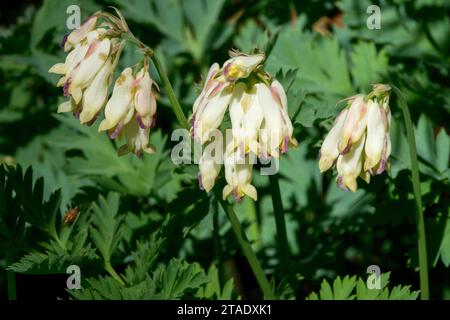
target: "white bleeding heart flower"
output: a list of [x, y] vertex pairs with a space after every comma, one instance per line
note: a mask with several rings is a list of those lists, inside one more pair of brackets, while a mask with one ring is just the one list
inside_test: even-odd
[[371, 175], [380, 174], [389, 166], [389, 158], [391, 151], [391, 143], [389, 131], [391, 118], [389, 103], [390, 86], [380, 84], [375, 84], [372, 91], [367, 96], [357, 95], [348, 99], [349, 103], [345, 109], [341, 111], [332, 128], [325, 138], [319, 153], [319, 168], [322, 173], [331, 168], [335, 162], [338, 174], [337, 183], [342, 189], [356, 191], [357, 187], [357, 178], [361, 177], [369, 184]]
[[[231, 141], [227, 141], [224, 158], [228, 158], [232, 155], [249, 160], [250, 156], [256, 156], [262, 159], [278, 156], [288, 151], [288, 146], [298, 146], [297, 142], [293, 135], [293, 126], [288, 114], [288, 102], [286, 94], [281, 84], [262, 69], [261, 65], [266, 57], [263, 53], [248, 55], [232, 51], [231, 56], [221, 67], [216, 63], [211, 66], [200, 94], [194, 102], [191, 119], [192, 125], [191, 132], [194, 139], [202, 144], [209, 143], [215, 130], [219, 129], [228, 110], [231, 122]], [[252, 164], [235, 163], [229, 162], [225, 167], [225, 173], [228, 184], [224, 189], [225, 198], [232, 191], [237, 200], [246, 194], [256, 200], [256, 190], [251, 184]], [[210, 161], [203, 155], [203, 161], [200, 165], [200, 175], [202, 188], [210, 190], [221, 168]]]
[[340, 153], [346, 153], [351, 147], [355, 143], [361, 138], [365, 131], [367, 123], [367, 103], [365, 100], [365, 96], [360, 94], [353, 97], [349, 98], [350, 105], [343, 125], [340, 142], [338, 146]]
[[120, 147], [118, 151], [119, 156], [127, 155], [130, 151], [135, 154], [139, 157], [141, 157], [143, 152], [151, 154], [155, 153], [156, 151], [155, 147], [149, 143], [150, 128], [141, 128], [136, 121], [130, 121], [125, 125], [124, 129], [126, 141], [126, 144]]
[[334, 163], [339, 155], [338, 145], [341, 137], [341, 133], [343, 125], [347, 115], [348, 109], [343, 109], [336, 119], [334, 124], [332, 128], [324, 140], [321, 147], [319, 154], [319, 166], [321, 173], [331, 168]]
[[233, 152], [235, 153], [225, 155], [225, 159], [224, 163], [225, 169], [225, 176], [227, 183], [223, 190], [223, 199], [226, 199], [232, 193], [234, 197], [238, 202], [245, 194], [251, 198], [255, 201], [257, 200], [257, 192], [255, 187], [251, 184], [252, 178], [253, 164], [249, 163], [248, 159], [243, 159], [237, 152]]
[[156, 96], [154, 91], [153, 86], [157, 86], [155, 82], [151, 79], [146, 67], [144, 67], [137, 73], [135, 83], [136, 88], [134, 98], [134, 104], [136, 111], [136, 119], [139, 125], [142, 129], [146, 129], [152, 127], [155, 119], [157, 106], [156, 100]]
[[116, 138], [119, 134], [124, 125], [128, 123], [132, 119], [134, 114], [133, 97], [133, 86], [134, 78], [131, 68], [125, 68], [116, 81], [111, 98], [108, 101], [105, 107], [105, 119], [100, 124], [98, 130], [103, 131], [109, 130], [111, 138]]
[[199, 185], [200, 189], [204, 190], [208, 193], [214, 186], [217, 178], [220, 172], [223, 161], [222, 139], [216, 139], [212, 142], [204, 149], [201, 157], [199, 161], [199, 172], [198, 177]]
[[356, 180], [361, 173], [362, 165], [362, 159], [361, 155], [363, 154], [365, 138], [364, 132], [363, 135], [352, 147], [348, 152], [344, 154], [339, 156], [337, 160], [337, 170], [338, 174], [337, 178], [337, 182], [340, 188], [344, 190], [349, 189], [354, 192], [355, 192], [357, 188], [357, 184]]
[[81, 124], [88, 123], [95, 119], [99, 113], [103, 108], [107, 102], [108, 94], [108, 90], [111, 80], [114, 69], [112, 58], [110, 57], [95, 76], [91, 84], [87, 87], [83, 93], [82, 102], [82, 109], [79, 116], [80, 122]]
[[193, 122], [193, 127], [192, 131], [194, 139], [198, 140], [203, 144], [209, 140], [212, 132], [220, 126], [227, 109], [232, 96], [232, 90], [224, 83], [216, 83], [206, 95], [205, 98], [199, 106]]
[[74, 99], [77, 103], [81, 101], [82, 97], [82, 92], [91, 82], [97, 73], [102, 67], [108, 59], [111, 48], [111, 41], [107, 38], [100, 40], [94, 40], [90, 45], [83, 59], [71, 72], [65, 86], [67, 85], [67, 91]]

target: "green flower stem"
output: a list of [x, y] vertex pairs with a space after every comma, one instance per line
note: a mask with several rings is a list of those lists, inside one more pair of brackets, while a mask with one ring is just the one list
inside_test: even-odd
[[392, 86], [398, 100], [398, 104], [402, 110], [406, 128], [407, 137], [409, 145], [413, 190], [415, 197], [415, 202], [417, 209], [416, 219], [417, 223], [418, 248], [420, 280], [421, 296], [421, 300], [429, 300], [428, 260], [427, 255], [426, 236], [421, 194], [419, 173], [417, 156], [416, 145], [413, 126], [408, 106], [407, 105], [406, 100], [400, 90], [396, 87]]
[[228, 218], [230, 221], [233, 230], [241, 247], [243, 252], [247, 259], [251, 268], [262, 291], [265, 299], [273, 300], [276, 299], [269, 282], [266, 277], [262, 268], [250, 244], [234, 211], [230, 204], [223, 200], [222, 199], [219, 191], [215, 188], [215, 195], [221, 205], [226, 213]]
[[110, 262], [105, 262], [105, 270], [117, 281], [122, 285], [125, 285], [125, 283], [120, 276], [115, 270], [112, 266]]
[[173, 110], [180, 125], [185, 129], [189, 129], [189, 124], [185, 115], [180, 105], [172, 87], [170, 82], [164, 69], [157, 55], [154, 52], [152, 59], [156, 69], [162, 81], [167, 95], [172, 106]]
[[282, 203], [280, 191], [279, 180], [278, 173], [273, 175], [269, 175], [270, 189], [274, 212], [276, 226], [277, 232], [277, 239], [278, 249], [280, 257], [280, 264], [283, 269], [287, 268], [289, 260], [289, 248], [287, 236], [286, 225]]
[[[6, 270], [7, 278], [8, 298], [10, 300], [15, 300], [17, 299], [16, 286], [16, 281], [14, 271], [10, 270]], [[6, 251], [6, 260], [7, 266], [11, 265], [13, 263], [13, 259], [10, 253]]]

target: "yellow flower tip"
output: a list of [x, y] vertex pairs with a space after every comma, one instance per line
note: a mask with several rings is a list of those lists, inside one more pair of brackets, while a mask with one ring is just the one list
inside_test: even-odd
[[57, 113], [61, 113], [70, 112], [72, 111], [72, 106], [71, 101], [65, 101], [58, 106]]
[[345, 153], [345, 151], [348, 151], [350, 141], [348, 136], [343, 136], [341, 140], [340, 140], [338, 144], [338, 148], [339, 154]]
[[66, 77], [62, 76], [64, 77], [61, 77], [58, 81], [56, 85], [58, 87], [63, 87], [65, 85], [66, 81]]
[[368, 185], [370, 182], [370, 180], [371, 176], [369, 172], [367, 171], [363, 171], [365, 172], [361, 172], [360, 176]]
[[289, 147], [296, 148], [299, 146], [299, 142], [298, 141], [295, 137], [291, 137], [289, 140]]
[[334, 159], [331, 158], [326, 156], [322, 155], [319, 160], [319, 168], [321, 173], [322, 173], [330, 169], [332, 166], [334, 162]]
[[203, 188], [207, 193], [211, 191], [214, 186], [215, 182], [215, 179], [206, 176], [202, 176], [201, 181], [201, 185]]
[[95, 115], [96, 114], [92, 112], [85, 108], [84, 108], [82, 112], [80, 114], [79, 119], [81, 124], [84, 124], [90, 122], [94, 117]]
[[256, 188], [252, 185], [251, 184], [247, 184], [242, 187], [242, 190], [244, 193], [245, 194], [251, 198], [255, 201], [257, 201], [257, 192]]
[[108, 130], [114, 127], [114, 125], [113, 125], [106, 119], [104, 119], [100, 124], [98, 128], [99, 133], [100, 132]]
[[66, 70], [65, 64], [63, 63], [57, 63], [51, 67], [48, 71], [49, 73], [60, 74], [65, 74]]
[[350, 191], [355, 192], [356, 192], [357, 188], [357, 183], [355, 178], [348, 177], [344, 177], [343, 179], [343, 183]]
[[230, 185], [226, 185], [223, 189], [222, 195], [224, 201], [225, 200], [226, 200], [230, 194], [233, 190], [233, 189]]
[[367, 154], [366, 157], [364, 164], [364, 171], [367, 171], [373, 168], [377, 163], [378, 162], [374, 159], [367, 157]]
[[76, 86], [70, 86], [69, 88], [69, 92], [74, 100], [75, 102], [75, 104], [79, 104], [82, 98], [82, 91], [80, 87]]

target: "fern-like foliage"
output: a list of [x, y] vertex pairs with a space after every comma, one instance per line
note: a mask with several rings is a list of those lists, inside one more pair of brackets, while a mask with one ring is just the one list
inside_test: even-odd
[[123, 286], [111, 277], [101, 277], [97, 279], [91, 278], [86, 280], [86, 286], [79, 290], [68, 290], [72, 297], [76, 299], [89, 300], [107, 299], [110, 300], [157, 300], [178, 299], [188, 297], [192, 297], [194, 292], [201, 286], [207, 282], [208, 278], [201, 266], [197, 263], [189, 263], [180, 259], [171, 259], [167, 266], [160, 265], [151, 275], [147, 273], [143, 281], [136, 284]]
[[105, 264], [109, 264], [113, 253], [122, 238], [122, 225], [123, 217], [118, 215], [119, 209], [119, 195], [116, 193], [109, 193], [106, 199], [102, 196], [99, 196], [98, 203], [94, 204], [92, 208], [92, 225], [90, 229], [91, 237], [94, 243], [105, 263]]
[[93, 248], [91, 248], [89, 244], [85, 247], [82, 247], [77, 250], [70, 252], [61, 248], [59, 244], [52, 240], [49, 242], [41, 244], [45, 249], [42, 251], [34, 251], [22, 257], [19, 261], [8, 267], [8, 269], [19, 273], [36, 274], [59, 273], [66, 273], [67, 266], [74, 265], [81, 266], [90, 261], [98, 258]]
[[143, 242], [137, 241], [137, 249], [132, 255], [134, 262], [134, 266], [128, 266], [125, 271], [125, 275], [128, 283], [135, 285], [145, 280], [148, 274], [148, 271], [153, 267], [156, 260], [158, 256], [159, 251], [164, 241], [164, 239], [158, 237], [156, 233], [151, 236], [151, 240]]
[[220, 283], [219, 270], [215, 265], [211, 265], [211, 266], [208, 270], [207, 277], [208, 279], [205, 285], [199, 288], [198, 292], [196, 293], [196, 297], [203, 299], [228, 300], [235, 298], [234, 289], [234, 284], [233, 279], [229, 279], [222, 287]]
[[347, 275], [343, 278], [337, 277], [334, 281], [332, 286], [324, 279], [322, 282], [319, 293], [312, 292], [307, 298], [307, 300], [387, 300], [416, 300], [419, 294], [419, 291], [411, 291], [411, 286], [407, 285], [407, 286], [398, 285], [390, 289], [387, 286], [389, 282], [390, 273], [382, 273], [380, 281], [380, 289], [369, 289], [363, 279], [355, 276], [351, 277]]

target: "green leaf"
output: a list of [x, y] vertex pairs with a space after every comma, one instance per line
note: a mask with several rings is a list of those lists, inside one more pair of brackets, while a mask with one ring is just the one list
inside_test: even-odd
[[441, 128], [436, 138], [436, 167], [439, 171], [439, 172], [443, 173], [449, 169], [450, 151], [450, 138], [448, 134], [446, 132], [444, 128]]
[[404, 286], [400, 285], [393, 287], [391, 291], [387, 286], [389, 282], [390, 273], [385, 273], [381, 274], [380, 285], [380, 289], [369, 289], [363, 279], [355, 276], [351, 277], [345, 276], [342, 280], [339, 276], [333, 281], [333, 290], [329, 283], [324, 279], [321, 284], [320, 295], [313, 292], [307, 298], [307, 300], [319, 300], [319, 295], [321, 300], [352, 300], [356, 298], [358, 300], [383, 300], [387, 299], [392, 300], [416, 300], [420, 292], [410, 290], [410, 286]]
[[165, 240], [157, 236], [157, 234], [152, 234], [150, 241], [141, 242], [137, 241], [137, 250], [131, 254], [134, 261], [134, 265], [128, 267], [125, 271], [126, 278], [128, 283], [133, 284], [137, 284], [144, 281], [150, 270], [153, 266], [157, 258], [162, 245]]
[[90, 229], [90, 233], [95, 246], [99, 251], [106, 264], [110, 263], [111, 257], [120, 241], [122, 240], [122, 226], [123, 216], [119, 216], [119, 202], [120, 196], [116, 193], [109, 193], [106, 199], [100, 195], [97, 203], [93, 204], [92, 209], [92, 226]]
[[87, 286], [79, 290], [69, 290], [70, 295], [77, 299], [100, 300], [98, 299], [125, 300], [148, 299], [157, 300], [178, 299], [191, 296], [193, 292], [198, 291], [198, 288], [206, 283], [208, 279], [204, 271], [198, 263], [190, 264], [183, 260], [179, 259], [172, 259], [167, 266], [160, 266], [153, 272], [151, 276], [147, 275], [143, 281], [135, 285], [123, 287], [117, 281], [110, 277], [101, 277], [98, 279], [91, 278], [86, 281]]
[[353, 48], [351, 54], [351, 59], [352, 65], [351, 72], [355, 86], [359, 88], [362, 91], [367, 90], [372, 83], [381, 82], [383, 75], [387, 74], [388, 64], [388, 58], [386, 54], [383, 50], [377, 52], [375, 44], [371, 42], [358, 42]]
[[290, 26], [285, 28], [280, 32], [277, 40], [266, 63], [266, 70], [274, 74], [280, 71], [297, 70], [296, 77], [290, 90], [294, 93], [306, 92], [306, 99], [301, 112], [305, 113], [305, 125], [311, 125], [316, 119], [327, 118], [336, 113], [336, 102], [345, 97], [354, 94], [350, 79], [349, 68], [344, 51], [335, 38], [318, 38], [309, 32], [305, 30], [306, 16], [301, 15], [294, 29]]
[[61, 191], [58, 190], [49, 196], [48, 200], [44, 200], [44, 181], [42, 177], [38, 178], [33, 185], [33, 172], [30, 166], [22, 177], [22, 170], [20, 166], [16, 169], [9, 168], [5, 172], [3, 166], [0, 174], [2, 177], [0, 187], [3, 187], [3, 196], [0, 200], [1, 205], [0, 209], [0, 223], [3, 216], [10, 215], [16, 216], [17, 218], [21, 217], [34, 226], [46, 232], [53, 237], [56, 233], [56, 225], [61, 199]]
[[92, 249], [88, 243], [85, 247], [78, 248], [69, 253], [65, 250], [61, 248], [59, 244], [54, 241], [49, 241], [51, 242], [42, 244], [42, 247], [47, 248], [45, 251], [34, 251], [24, 256], [17, 262], [8, 267], [8, 270], [11, 270], [15, 272], [29, 274], [42, 274], [65, 273], [68, 266], [76, 264], [74, 265], [82, 266], [91, 261], [98, 258], [93, 248]]
[[178, 259], [171, 259], [167, 267], [160, 267], [153, 273], [153, 278], [158, 287], [162, 291], [157, 295], [161, 299], [177, 299], [182, 297], [188, 291], [199, 287], [207, 282], [207, 278], [201, 266], [197, 263], [190, 264], [185, 261]]
[[232, 278], [227, 281], [222, 288], [220, 284], [219, 270], [215, 265], [211, 265], [208, 271], [207, 276], [208, 279], [205, 285], [199, 289], [196, 295], [199, 298], [206, 299], [225, 300], [229, 300], [233, 299], [235, 295], [234, 292], [234, 284]]

